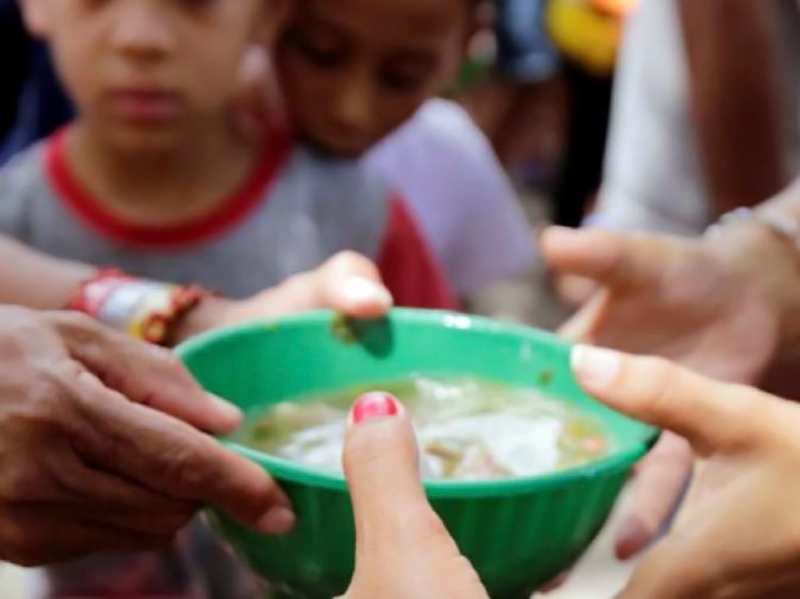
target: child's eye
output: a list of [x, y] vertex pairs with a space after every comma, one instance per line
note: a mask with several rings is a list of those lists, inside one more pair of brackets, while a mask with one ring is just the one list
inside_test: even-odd
[[298, 52], [303, 58], [317, 66], [324, 68], [331, 68], [340, 65], [345, 57], [342, 49], [338, 47], [334, 47], [329, 44], [322, 44], [314, 42], [302, 35], [296, 32], [292, 32], [287, 35], [286, 42]]
[[403, 92], [411, 92], [416, 91], [425, 86], [428, 78], [428, 74], [413, 74], [387, 71], [380, 75], [380, 81], [386, 87], [393, 90]]

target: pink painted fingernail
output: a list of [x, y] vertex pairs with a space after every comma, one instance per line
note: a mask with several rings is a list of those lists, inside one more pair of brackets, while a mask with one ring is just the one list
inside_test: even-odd
[[358, 424], [366, 420], [395, 416], [402, 412], [402, 407], [399, 401], [390, 394], [385, 392], [373, 392], [360, 396], [353, 405], [350, 414], [350, 424]]

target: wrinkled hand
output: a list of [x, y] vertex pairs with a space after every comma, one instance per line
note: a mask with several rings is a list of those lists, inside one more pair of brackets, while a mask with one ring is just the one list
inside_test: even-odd
[[[429, 505], [420, 481], [419, 459], [411, 423], [400, 408], [398, 415], [364, 420], [349, 427], [344, 452], [344, 465], [354, 507], [357, 534], [356, 567], [351, 585], [343, 599], [489, 599], [472, 566], [461, 554], [442, 522]], [[395, 410], [378, 410], [384, 414]]]
[[317, 269], [291, 277], [282, 284], [243, 301], [211, 299], [205, 301], [189, 315], [176, 332], [175, 341], [179, 342], [195, 334], [219, 327], [317, 309], [331, 309], [354, 318], [368, 318], [380, 316], [391, 308], [393, 301], [390, 294], [383, 285], [377, 267], [365, 257], [353, 252], [343, 252], [330, 259]]
[[164, 545], [188, 521], [200, 501], [214, 504], [244, 523], [275, 533], [284, 532], [294, 524], [288, 500], [262, 469], [225, 449], [201, 431], [229, 433], [241, 419], [236, 409], [203, 392], [170, 352], [128, 339], [76, 313], [37, 313], [18, 308], [0, 308], [0, 559], [26, 565], [50, 563], [101, 550], [144, 550]]
[[[734, 227], [718, 240], [693, 240], [651, 235], [621, 235], [595, 230], [577, 232], [556, 228], [546, 231], [541, 240], [545, 255], [558, 273], [589, 278], [601, 288], [561, 331], [571, 339], [638, 353], [667, 357], [707, 375], [739, 382], [753, 382], [770, 362], [779, 344], [784, 307], [797, 276], [796, 264], [787, 258], [786, 247], [771, 233], [758, 225]], [[673, 510], [691, 470], [692, 453], [685, 441], [667, 432], [637, 470], [630, 517], [624, 521], [617, 539], [617, 554], [625, 559], [647, 546]]]
[[612, 408], [687, 438], [699, 459], [695, 479], [672, 531], [649, 552], [620, 599], [660, 598], [791, 599], [800, 596], [800, 459], [800, 406], [745, 386], [716, 382], [657, 358], [636, 358], [609, 351], [578, 346], [573, 352], [573, 367], [579, 381], [589, 393]]

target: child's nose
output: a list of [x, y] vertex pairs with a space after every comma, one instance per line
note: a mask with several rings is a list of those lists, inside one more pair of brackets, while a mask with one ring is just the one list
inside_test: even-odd
[[122, 3], [113, 25], [112, 39], [115, 46], [120, 52], [144, 56], [156, 56], [169, 53], [174, 46], [174, 36], [171, 30], [168, 15], [159, 14], [152, 3], [134, 2], [132, 3]]
[[346, 85], [342, 86], [342, 90], [336, 101], [337, 120], [341, 126], [353, 130], [361, 130], [369, 125], [370, 116], [372, 113], [373, 93], [369, 82], [360, 78], [354, 78]]

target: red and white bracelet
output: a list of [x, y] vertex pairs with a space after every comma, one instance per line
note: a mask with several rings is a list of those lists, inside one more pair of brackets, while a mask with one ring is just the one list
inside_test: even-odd
[[79, 311], [135, 338], [155, 344], [164, 345], [168, 339], [173, 326], [206, 297], [212, 295], [207, 290], [194, 286], [171, 285], [134, 277], [116, 269], [101, 269], [88, 279], [83, 281], [67, 305], [67, 309]]

